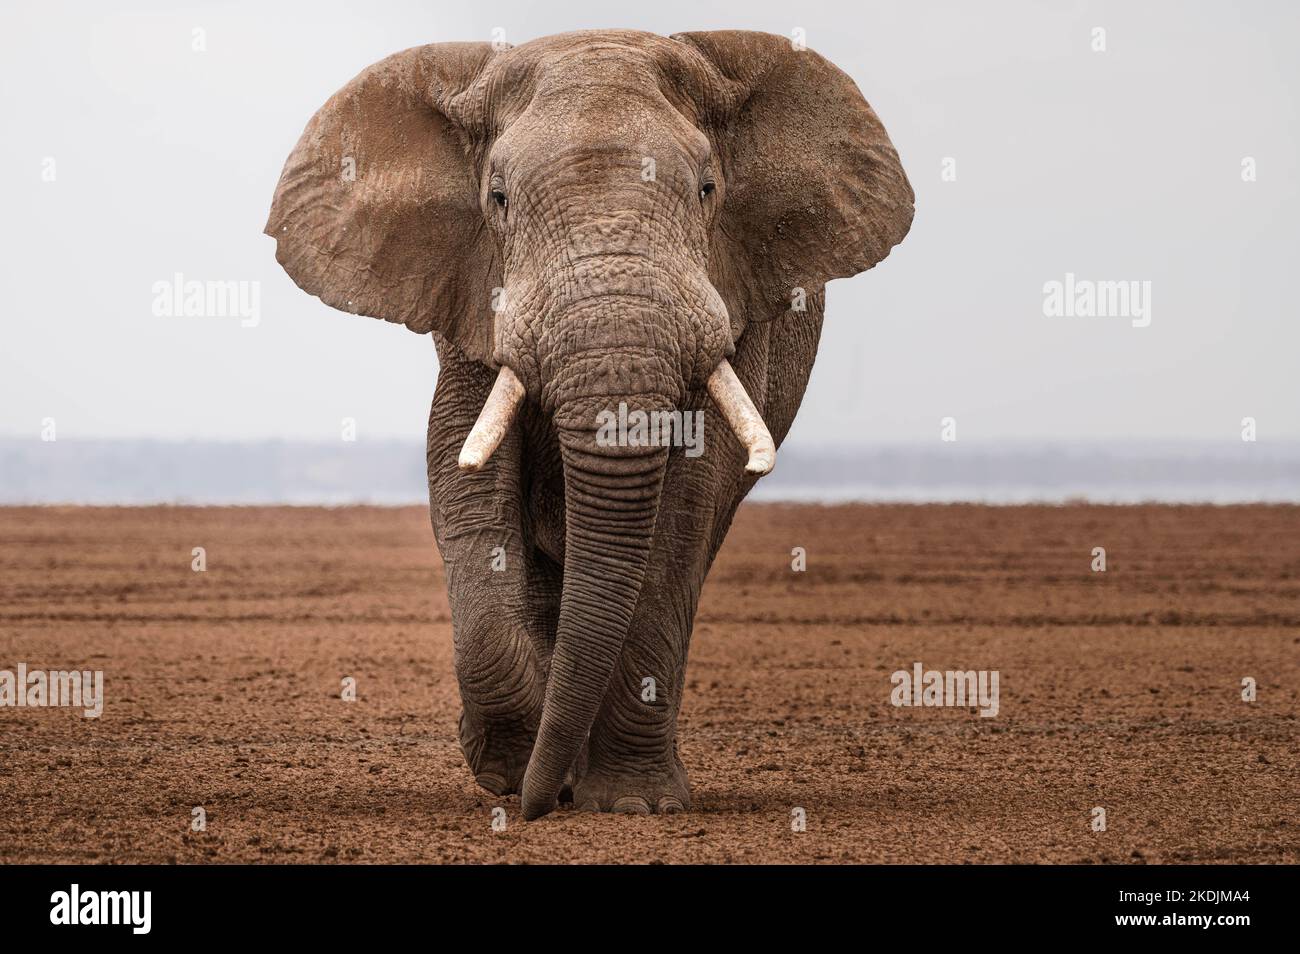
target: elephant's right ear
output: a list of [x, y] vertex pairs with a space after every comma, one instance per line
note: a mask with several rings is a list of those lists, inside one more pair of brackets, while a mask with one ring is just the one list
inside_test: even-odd
[[477, 179], [466, 132], [447, 112], [449, 102], [473, 83], [495, 52], [489, 43], [440, 43], [409, 49], [371, 65], [326, 102], [313, 117], [287, 161], [274, 195], [266, 232], [277, 240], [277, 259], [299, 287], [335, 308], [403, 324], [416, 333], [436, 332], [475, 359], [489, 363], [492, 352], [492, 289], [500, 284], [500, 265], [480, 210]]

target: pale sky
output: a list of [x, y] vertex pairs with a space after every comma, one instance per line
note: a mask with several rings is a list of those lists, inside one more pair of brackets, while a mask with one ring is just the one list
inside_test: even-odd
[[[362, 68], [396, 50], [438, 40], [490, 40], [498, 26], [512, 43], [577, 28], [626, 27], [658, 32], [735, 28], [806, 34], [808, 44], [853, 76], [888, 128], [918, 195], [913, 232], [877, 270], [831, 284], [820, 358], [790, 443], [938, 441], [941, 417], [956, 417], [961, 440], [1240, 439], [1241, 418], [1256, 417], [1260, 442], [1300, 439], [1300, 312], [1292, 295], [1300, 245], [1297, 175], [1300, 6], [1294, 3], [772, 2], [363, 3], [315, 2], [206, 4], [6, 2], [0, 10], [0, 209], [5, 298], [0, 366], [0, 436], [38, 438], [44, 417], [56, 419], [59, 438], [338, 439], [341, 418], [356, 418], [359, 438], [423, 437], [437, 365], [431, 341], [382, 322], [335, 312], [298, 290], [274, 261], [274, 242], [260, 233], [283, 161], [315, 109]], [[1045, 318], [1043, 285], [1069, 273], [1086, 280], [1151, 282], [1151, 325], [1137, 328], [1127, 319]], [[260, 321], [155, 316], [153, 285], [180, 272], [188, 279], [260, 282]], [[1244, 158], [1253, 158], [1258, 181], [1242, 181]], [[1093, 52], [1095, 27], [1105, 29], [1105, 52]], [[942, 180], [945, 158], [955, 159], [956, 181]], [[205, 31], [206, 52], [192, 50], [195, 28]]]

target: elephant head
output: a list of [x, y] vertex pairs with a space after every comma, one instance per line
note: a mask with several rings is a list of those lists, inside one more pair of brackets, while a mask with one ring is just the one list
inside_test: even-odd
[[542, 720], [522, 788], [527, 818], [549, 811], [595, 717], [637, 601], [655, 527], [668, 453], [664, 447], [604, 447], [595, 438], [599, 412], [624, 404], [632, 411], [674, 410], [705, 388], [748, 453], [746, 470], [757, 475], [771, 468], [776, 450], [762, 418], [727, 361], [746, 326], [785, 314], [798, 290], [816, 295], [827, 280], [872, 268], [908, 232], [913, 194], [883, 127], [850, 78], [821, 57], [778, 36], [738, 31], [661, 36], [627, 31], [590, 31], [550, 37], [512, 48], [480, 43], [439, 43], [403, 51], [368, 68], [330, 99], [314, 117], [285, 165], [266, 229], [278, 242], [277, 258], [300, 287], [334, 307], [432, 333], [467, 357], [500, 371], [460, 457], [462, 469], [484, 468], [525, 400], [553, 421], [563, 462], [566, 515], [564, 589]]

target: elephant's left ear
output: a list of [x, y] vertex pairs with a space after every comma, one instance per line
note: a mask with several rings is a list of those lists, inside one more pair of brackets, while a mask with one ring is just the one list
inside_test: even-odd
[[728, 260], [722, 267], [738, 272], [752, 299], [742, 304], [751, 319], [769, 319], [787, 310], [800, 287], [811, 297], [830, 279], [851, 276], [875, 266], [908, 233], [913, 215], [914, 194], [883, 126], [850, 77], [812, 50], [794, 48], [791, 39], [758, 32], [722, 31], [678, 34], [672, 37], [695, 48], [720, 75], [717, 101], [701, 110], [722, 160], [726, 192], [716, 240]]
[[265, 232], [277, 240], [277, 259], [301, 288], [337, 309], [403, 324], [416, 333], [436, 332], [476, 360], [489, 362], [492, 352], [492, 289], [501, 283], [495, 245], [486, 232], [480, 208], [477, 177], [469, 155], [471, 139], [452, 106], [496, 54], [489, 43], [440, 43], [406, 50], [370, 66], [328, 100], [313, 117], [287, 161], [277, 187]]

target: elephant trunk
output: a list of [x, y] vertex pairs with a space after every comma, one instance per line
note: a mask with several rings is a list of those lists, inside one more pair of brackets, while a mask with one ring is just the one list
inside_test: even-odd
[[523, 817], [533, 820], [553, 810], [565, 778], [586, 740], [619, 659], [638, 600], [650, 552], [667, 460], [667, 448], [599, 447], [590, 431], [559, 429], [566, 497], [566, 544], [563, 588], [557, 632], [540, 727], [522, 786]]

